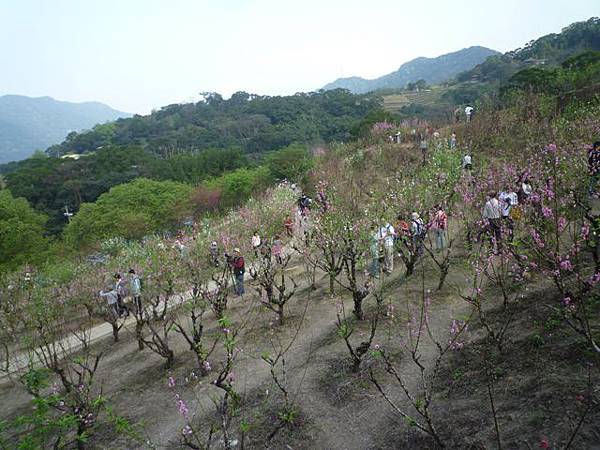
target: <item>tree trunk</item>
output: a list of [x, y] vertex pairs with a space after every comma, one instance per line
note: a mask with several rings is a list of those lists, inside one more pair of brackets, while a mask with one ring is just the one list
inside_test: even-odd
[[206, 369], [205, 365], [205, 361], [200, 354], [201, 353], [195, 352], [196, 354], [198, 364], [200, 372], [201, 377], [204, 377], [208, 375], [208, 371]]
[[142, 322], [137, 321], [136, 324], [135, 332], [137, 341], [138, 341], [138, 348], [140, 351], [144, 349], [145, 345], [144, 345], [142, 336], [143, 326], [143, 322]]
[[172, 350], [168, 350], [166, 358], [167, 360], [165, 364], [166, 369], [168, 369], [172, 368], [174, 360], [174, 354]]
[[363, 320], [364, 316], [364, 314], [362, 308], [362, 302], [363, 298], [357, 293], [353, 293], [354, 306], [353, 313], [355, 316], [357, 320]]
[[112, 325], [112, 328], [113, 340], [115, 343], [119, 341], [119, 335], [118, 337], [119, 331], [119, 327], [117, 322], [114, 322], [110, 325]]
[[334, 274], [330, 273], [329, 278], [329, 291], [331, 296], [333, 296], [335, 293], [335, 280], [336, 276]]
[[278, 318], [278, 322], [280, 326], [284, 325], [284, 305], [279, 303], [277, 312]]
[[440, 277], [438, 285], [437, 290], [442, 290], [445, 280], [448, 274], [449, 268], [447, 265], [444, 265], [444, 268], [443, 266], [440, 273]]

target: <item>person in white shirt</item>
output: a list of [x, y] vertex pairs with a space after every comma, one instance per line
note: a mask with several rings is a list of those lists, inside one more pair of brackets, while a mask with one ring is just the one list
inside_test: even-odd
[[501, 206], [499, 201], [496, 196], [496, 193], [490, 193], [488, 196], [482, 212], [482, 217], [487, 223], [485, 231], [489, 234], [491, 241], [494, 253], [497, 253], [501, 243]]
[[501, 203], [502, 213], [502, 219], [508, 231], [509, 240], [512, 240], [514, 225], [513, 220], [511, 216], [511, 209], [518, 206], [518, 198], [517, 193], [507, 187], [499, 194], [498, 197]]
[[466, 154], [463, 158], [462, 166], [465, 171], [469, 171], [469, 173], [472, 169], [472, 158], [470, 154]]
[[385, 255], [384, 266], [384, 271], [390, 274], [393, 270], [394, 262], [394, 240], [396, 233], [393, 227], [388, 221], [385, 226], [381, 227], [379, 231], [379, 237], [382, 241]]
[[251, 239], [252, 248], [253, 248], [255, 256], [256, 257], [258, 258], [259, 254], [259, 250], [261, 245], [261, 239], [259, 235], [258, 231], [255, 231]]
[[373, 225], [370, 233], [371, 237], [370, 244], [370, 249], [371, 263], [369, 266], [369, 272], [371, 277], [378, 279], [380, 270], [379, 257], [379, 238], [380, 232], [379, 228], [375, 225]]
[[528, 178], [525, 178], [522, 182], [518, 194], [520, 202], [523, 203], [531, 194], [533, 190]]
[[465, 107], [466, 121], [469, 122], [471, 121], [471, 119], [474, 108], [470, 106], [466, 106], [468, 107]]

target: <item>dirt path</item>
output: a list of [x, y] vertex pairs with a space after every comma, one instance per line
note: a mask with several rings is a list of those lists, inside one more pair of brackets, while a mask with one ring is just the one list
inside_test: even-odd
[[[325, 290], [327, 279], [323, 275], [315, 292], [305, 289], [294, 298], [286, 312], [289, 321], [282, 327], [273, 326], [274, 315], [256, 305], [250, 281], [243, 299], [235, 298], [230, 301], [229, 313], [235, 324], [246, 323], [238, 340], [243, 346], [235, 365], [235, 387], [243, 397], [261, 405], [270, 405], [275, 399], [276, 388], [272, 382], [268, 367], [259, 357], [266, 351], [272, 352], [271, 340], [278, 340], [285, 345], [294, 339], [286, 358], [290, 387], [302, 416], [308, 419], [303, 431], [305, 439], [297, 440], [282, 431], [282, 437], [291, 448], [358, 449], [381, 448], [386, 429], [394, 420], [393, 413], [364, 375], [355, 376], [347, 372], [348, 353], [344, 343], [336, 334], [336, 306]], [[139, 352], [133, 334], [134, 320], [128, 319], [122, 333], [121, 343], [109, 344], [113, 330], [108, 323], [94, 327], [92, 337], [95, 346], [111, 349], [102, 360], [97, 378], [103, 381], [103, 392], [114, 403], [116, 411], [122, 411], [133, 421], [143, 421], [150, 438], [160, 448], [180, 449], [179, 438], [184, 421], [178, 414], [173, 391], [167, 388], [168, 373], [163, 368], [163, 360], [147, 350]], [[218, 394], [210, 376], [198, 382], [184, 382], [194, 365], [194, 359], [185, 341], [178, 334], [173, 334], [172, 345], [177, 357], [172, 373], [178, 382], [176, 390], [196, 414], [192, 421], [197, 423], [214, 414], [213, 400]], [[418, 303], [421, 295], [419, 270], [405, 283], [398, 285], [403, 267], [399, 263], [395, 273], [384, 279], [384, 284], [390, 287], [388, 297], [397, 312], [395, 322], [388, 318], [382, 320], [376, 342], [398, 347], [398, 334], [408, 319], [405, 305]], [[451, 319], [465, 314], [465, 304], [454, 297], [447, 287], [443, 294], [434, 298], [431, 311], [431, 326], [440, 333], [439, 339], [446, 339]], [[0, 388], [0, 395], [10, 405], [26, 404], [27, 395], [5, 383]], [[418, 388], [418, 378], [407, 359], [402, 359], [397, 368], [409, 375], [409, 389]], [[421, 352], [426, 363], [436, 356], [435, 346], [424, 339]], [[397, 386], [387, 384], [392, 399], [407, 408]], [[433, 289], [437, 281], [436, 273], [426, 264], [427, 289]], [[361, 336], [369, 327], [368, 321], [357, 325], [355, 345], [361, 342]], [[451, 271], [448, 284], [464, 282], [464, 274]], [[374, 300], [369, 296], [365, 301], [367, 315], [371, 314]], [[299, 279], [303, 268], [298, 266], [287, 272]], [[347, 311], [351, 311], [351, 298], [341, 291]], [[252, 424], [261, 413], [252, 410], [248, 419]], [[205, 331], [209, 334], [219, 333], [215, 323]], [[274, 441], [274, 448], [285, 448], [280, 441]], [[218, 361], [221, 354], [217, 353], [210, 359]], [[123, 448], [116, 442], [114, 448]], [[10, 415], [11, 411], [4, 411], [4, 415]]]

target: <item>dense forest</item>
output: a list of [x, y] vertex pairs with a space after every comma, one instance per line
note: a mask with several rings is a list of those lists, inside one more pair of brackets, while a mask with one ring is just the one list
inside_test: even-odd
[[146, 116], [137, 115], [132, 118], [118, 120], [110, 124], [100, 125], [85, 133], [70, 133], [62, 144], [50, 147], [47, 151], [51, 156], [59, 156], [69, 153], [88, 153], [108, 145], [135, 145], [161, 156], [169, 156], [182, 151], [192, 152], [210, 148], [225, 148], [238, 147], [248, 154], [278, 149], [295, 142], [311, 145], [333, 141], [345, 141], [351, 138], [358, 123], [370, 112], [380, 106], [380, 99], [375, 96], [355, 96], [343, 89], [322, 92], [301, 93], [291, 96], [261, 96], [239, 91], [226, 100], [218, 93], [205, 93], [203, 101], [196, 103], [169, 105]]
[[[70, 134], [62, 144], [50, 147], [45, 155], [38, 153], [26, 160], [1, 166], [5, 183], [15, 197], [23, 197], [38, 211], [48, 216], [46, 230], [51, 234], [58, 234], [66, 224], [65, 207], [76, 213], [82, 204], [93, 202], [112, 187], [141, 177], [159, 181], [171, 180], [196, 186], [205, 182], [213, 197], [217, 194], [223, 206], [238, 204], [270, 180], [285, 178], [286, 168], [256, 170], [268, 157], [269, 152], [286, 149], [281, 156], [291, 168], [290, 155], [304, 161], [306, 150], [311, 146], [333, 141], [344, 141], [360, 135], [381, 117], [381, 99], [374, 96], [354, 95], [341, 90], [283, 97], [269, 97], [237, 93], [226, 101], [217, 93], [206, 94], [204, 101], [194, 104], [170, 105], [147, 116], [138, 116], [95, 126], [92, 131]], [[237, 169], [245, 169], [217, 180], [208, 180]], [[76, 157], [63, 157], [68, 154]]]

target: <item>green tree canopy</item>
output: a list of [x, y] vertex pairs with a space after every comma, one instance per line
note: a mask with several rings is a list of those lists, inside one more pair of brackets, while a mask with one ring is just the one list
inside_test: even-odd
[[156, 181], [143, 178], [139, 178], [134, 181], [111, 188], [109, 192], [102, 194], [95, 203], [84, 203], [65, 230], [65, 238], [67, 242], [76, 247], [80, 248], [92, 245], [103, 239], [120, 236], [130, 239], [138, 239], [152, 232], [164, 230], [173, 226], [188, 212], [189, 200], [192, 189], [190, 185], [169, 181]]
[[273, 177], [280, 180], [287, 179], [296, 182], [301, 182], [307, 173], [313, 166], [312, 156], [305, 146], [298, 144], [293, 144], [285, 148], [276, 152], [269, 154], [266, 159], [266, 163]]
[[34, 211], [25, 198], [14, 198], [9, 190], [0, 190], [0, 272], [13, 269], [27, 263], [39, 263], [45, 258], [49, 242], [43, 235], [45, 216]]

